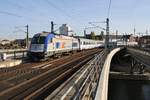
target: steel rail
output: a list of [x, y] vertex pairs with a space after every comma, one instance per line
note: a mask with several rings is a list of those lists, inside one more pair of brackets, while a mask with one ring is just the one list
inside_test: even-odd
[[[24, 82], [16, 86], [6, 90], [0, 93], [0, 97], [3, 97], [1, 98], [5, 97], [10, 98], [14, 96], [18, 96], [15, 94], [20, 94], [20, 92], [25, 91], [26, 91], [28, 87], [28, 90], [30, 88], [42, 80], [39, 80], [40, 77], [43, 81], [43, 76], [47, 75], [57, 69], [70, 63], [70, 62], [67, 63], [65, 63], [65, 64], [55, 68], [51, 70], [45, 71], [47, 72], [40, 74], [42, 75], [38, 75], [38, 76], [33, 78], [30, 80]], [[11, 92], [13, 91], [17, 92], [15, 93]], [[72, 62], [75, 60], [71, 61]], [[81, 56], [80, 58], [82, 58]]]
[[[95, 70], [95, 66], [94, 66], [96, 62], [99, 65], [96, 60], [98, 60], [99, 61], [96, 56], [100, 55], [98, 54], [95, 55], [96, 58], [94, 58], [91, 60], [86, 64], [71, 77], [63, 84], [56, 90], [46, 98], [46, 100], [50, 100], [61, 99], [61, 100], [66, 99], [70, 99], [74, 100], [79, 99], [78, 97], [82, 95], [83, 95], [86, 90], [86, 88], [89, 82], [89, 78], [93, 75], [95, 75], [93, 71], [94, 68]], [[101, 55], [103, 55], [103, 52], [101, 52]], [[99, 70], [101, 69], [96, 69]]]

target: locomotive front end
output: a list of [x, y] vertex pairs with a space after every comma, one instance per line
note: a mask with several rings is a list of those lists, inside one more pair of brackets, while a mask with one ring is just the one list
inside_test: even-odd
[[28, 55], [32, 60], [37, 59], [44, 59], [45, 57], [44, 53], [45, 55], [45, 46], [46, 36], [43, 36], [39, 34], [36, 34], [32, 39], [28, 53]]

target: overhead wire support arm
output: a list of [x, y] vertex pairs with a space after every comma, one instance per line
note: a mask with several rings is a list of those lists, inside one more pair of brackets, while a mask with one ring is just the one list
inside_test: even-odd
[[95, 27], [85, 27], [84, 30], [84, 37], [86, 35], [86, 31], [87, 29], [100, 28], [100, 29], [105, 30], [105, 29], [98, 26], [93, 26]]
[[[13, 32], [13, 33], [18, 32], [24, 32], [26, 35], [26, 39], [25, 37], [26, 41], [25, 39], [26, 48], [30, 47], [29, 46], [29, 25], [28, 24], [25, 26], [15, 26], [14, 28], [18, 30], [14, 31]], [[22, 29], [22, 28], [26, 28], [27, 29]]]
[[109, 3], [107, 15], [107, 18], [111, 17], [110, 16], [111, 5], [112, 1], [110, 0]]
[[88, 23], [90, 24], [96, 28], [99, 28], [103, 30], [107, 30], [106, 29], [96, 25], [91, 22]]
[[102, 21], [100, 22], [88, 22], [91, 23], [106, 23], [106, 21]]

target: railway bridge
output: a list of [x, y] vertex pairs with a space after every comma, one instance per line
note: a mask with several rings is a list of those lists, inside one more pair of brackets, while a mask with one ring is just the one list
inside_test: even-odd
[[[129, 79], [141, 80], [145, 78], [145, 76], [143, 76], [144, 71], [144, 68], [146, 68], [150, 67], [149, 61], [150, 57], [149, 54], [136, 49], [130, 48], [123, 47], [114, 49], [107, 55], [106, 56], [104, 52], [102, 52], [98, 55], [95, 55], [95, 57], [92, 61], [87, 64], [85, 70], [80, 73], [75, 74], [75, 80], [72, 76], [72, 79], [69, 80], [69, 82], [63, 84], [62, 87], [57, 89], [54, 93], [47, 97], [47, 100], [54, 99], [63, 100], [67, 99], [68, 100], [72, 99], [75, 100], [108, 100], [108, 91], [109, 79], [113, 77], [117, 78], [126, 79], [126, 78]], [[116, 74], [117, 73], [112, 73], [111, 68], [113, 64], [113, 62], [119, 62], [119, 60], [117, 60], [121, 58], [126, 58], [129, 65], [128, 66], [128, 72], [127, 72], [124, 74], [120, 73], [120, 72]], [[134, 75], [134, 73], [137, 73], [137, 70], [132, 70], [138, 65], [138, 71], [139, 74]], [[137, 65], [133, 65], [133, 61], [137, 63], [138, 63]], [[142, 58], [136, 55], [140, 55], [144, 58]], [[63, 86], [66, 86], [66, 87], [62, 89]], [[142, 53], [143, 54], [138, 54], [138, 53]], [[148, 76], [148, 80], [150, 79]]]
[[[117, 48], [111, 51], [108, 55], [105, 61], [100, 78], [98, 88], [94, 100], [108, 100], [108, 87], [109, 79], [113, 78], [115, 79], [119, 79], [136, 80], [140, 80], [144, 81], [146, 80], [150, 80], [149, 67], [150, 69], [150, 53], [146, 51], [141, 50], [136, 48], [130, 47], [127, 47], [123, 48]], [[119, 61], [122, 57], [123, 58], [128, 62], [127, 66], [123, 66], [123, 64], [119, 64], [119, 66], [128, 67], [127, 70], [124, 70], [120, 69], [118, 73], [114, 72], [112, 72], [112, 68], [110, 67], [116, 67], [118, 66], [114, 66], [113, 63], [119, 63]], [[146, 71], [148, 71], [148, 75], [144, 73], [146, 73]], [[124, 71], [125, 72], [120, 72], [120, 71]], [[110, 100], [111, 97], [109, 97], [109, 100]], [[119, 69], [118, 67], [117, 71]], [[114, 68], [115, 69], [117, 68]]]
[[[28, 67], [28, 69], [18, 67], [18, 71], [14, 71], [8, 70], [8, 72], [9, 72], [7, 76], [3, 75], [5, 77], [6, 77], [8, 81], [5, 81], [5, 83], [9, 81], [13, 84], [18, 83], [15, 81], [21, 82], [20, 84], [9, 88], [5, 90], [0, 92], [0, 98], [3, 99], [6, 97], [9, 99], [10, 98], [21, 99], [21, 98], [30, 99], [35, 99], [40, 98], [48, 100], [108, 100], [108, 93], [109, 79], [111, 78], [115, 78], [142, 79], [142, 75], [144, 74], [145, 70], [149, 69], [150, 65], [150, 56], [149, 52], [141, 51], [143, 50], [127, 47], [120, 47], [118, 48], [112, 49], [108, 55], [105, 54], [105, 50], [100, 50], [99, 52], [95, 51], [93, 51], [90, 53], [83, 52], [83, 54], [74, 55], [75, 58], [76, 56], [76, 60], [70, 62], [68, 61], [74, 58], [61, 58], [61, 60], [49, 62], [48, 63], [34, 66], [32, 64], [32, 69]], [[130, 63], [124, 65], [128, 66], [127, 70], [121, 69], [123, 68], [119, 66], [124, 66], [121, 59], [126, 59], [124, 60]], [[118, 72], [117, 73], [116, 68], [122, 71], [126, 71], [126, 73]], [[11, 76], [13, 72], [19, 75], [15, 76]], [[53, 67], [60, 66], [57, 68], [49, 68], [49, 66]], [[30, 78], [35, 75], [39, 75], [36, 77]], [[11, 78], [7, 77], [10, 73]], [[52, 66], [54, 62], [55, 66]], [[117, 66], [116, 63], [120, 63]], [[3, 69], [6, 71], [7, 73], [7, 69]], [[4, 80], [1, 77], [0, 80]], [[78, 57], [80, 56], [78, 55], [82, 56], [84, 57]], [[70, 76], [71, 77], [67, 78], [66, 77]], [[0, 84], [4, 85], [2, 83], [2, 81]], [[63, 59], [67, 59], [66, 61]], [[1, 70], [2, 74], [3, 70]], [[59, 73], [55, 73], [59, 71]], [[150, 78], [146, 78], [149, 80]], [[68, 69], [65, 68], [68, 67]], [[87, 57], [90, 56], [89, 58]], [[29, 63], [28, 66], [30, 65]], [[66, 81], [61, 81], [64, 80]]]

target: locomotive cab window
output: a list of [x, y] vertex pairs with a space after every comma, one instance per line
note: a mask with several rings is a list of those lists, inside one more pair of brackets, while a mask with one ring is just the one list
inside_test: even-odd
[[39, 36], [37, 37], [33, 37], [32, 42], [32, 44], [44, 44], [45, 40], [45, 37], [43, 36]]

